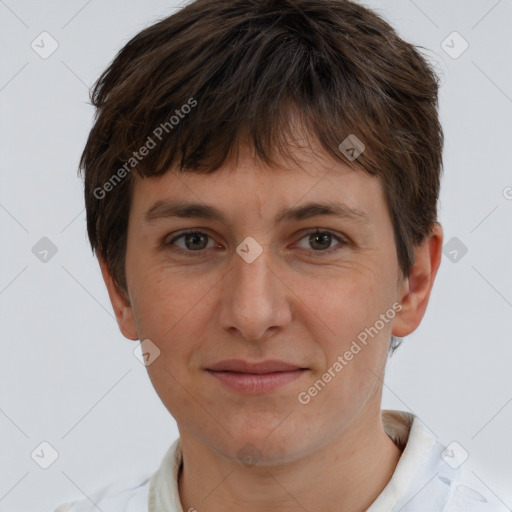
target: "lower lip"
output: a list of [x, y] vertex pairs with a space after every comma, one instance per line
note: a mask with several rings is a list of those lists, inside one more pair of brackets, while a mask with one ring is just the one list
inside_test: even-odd
[[261, 394], [271, 392], [297, 379], [307, 370], [303, 369], [298, 370], [277, 372], [264, 374], [256, 374], [229, 372], [215, 371], [207, 370], [211, 375], [219, 380], [228, 387], [236, 391], [248, 394]]

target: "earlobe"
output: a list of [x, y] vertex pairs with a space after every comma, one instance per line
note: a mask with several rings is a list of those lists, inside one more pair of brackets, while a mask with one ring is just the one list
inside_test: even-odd
[[118, 287], [111, 273], [105, 260], [98, 254], [98, 260], [100, 265], [101, 271], [118, 324], [120, 331], [127, 339], [134, 340], [138, 340], [139, 339], [131, 305], [125, 296]]
[[404, 337], [413, 332], [419, 325], [425, 313], [436, 275], [441, 261], [442, 253], [443, 231], [440, 224], [436, 223], [429, 236], [420, 246], [415, 247], [415, 262], [407, 280], [405, 280], [401, 293], [401, 299], [402, 309], [395, 319], [393, 327], [392, 334], [397, 337]]

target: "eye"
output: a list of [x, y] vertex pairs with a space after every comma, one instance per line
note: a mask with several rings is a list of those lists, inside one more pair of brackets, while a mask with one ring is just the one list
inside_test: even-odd
[[[325, 254], [330, 254], [339, 251], [343, 247], [331, 247], [331, 244], [334, 239], [338, 240], [342, 246], [347, 245], [348, 241], [342, 237], [328, 230], [315, 229], [314, 231], [311, 231], [301, 238], [301, 240], [306, 240], [307, 249], [309, 253], [322, 253], [320, 254], [312, 254], [315, 256], [321, 256]], [[313, 250], [310, 250], [309, 247], [313, 247]]]
[[[216, 246], [213, 242], [209, 235], [203, 232], [191, 230], [191, 231], [182, 232], [182, 233], [168, 241], [164, 242], [165, 246], [176, 246], [180, 250], [188, 253], [193, 252], [200, 252], [205, 249], [211, 248]], [[178, 245], [174, 242], [183, 239], [183, 246]], [[208, 246], [208, 239], [214, 245]]]

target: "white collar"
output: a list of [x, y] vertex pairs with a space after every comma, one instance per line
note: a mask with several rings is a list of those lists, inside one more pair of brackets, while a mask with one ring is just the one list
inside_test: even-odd
[[392, 511], [407, 492], [413, 479], [418, 475], [421, 467], [429, 457], [436, 445], [436, 441], [429, 436], [424, 426], [417, 417], [409, 413], [398, 411], [385, 411], [381, 411], [384, 429], [388, 435], [403, 451], [391, 479], [381, 493], [366, 512], [387, 512]]

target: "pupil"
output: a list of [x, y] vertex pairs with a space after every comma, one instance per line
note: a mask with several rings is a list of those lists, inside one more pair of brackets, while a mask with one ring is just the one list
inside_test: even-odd
[[[198, 239], [204, 238], [204, 236], [198, 233], [192, 233], [187, 236], [187, 239], [188, 241], [193, 240], [192, 245], [196, 244], [197, 241], [198, 243]], [[189, 245], [188, 243], [187, 246]], [[202, 248], [204, 247], [199, 247]]]
[[318, 239], [320, 240], [320, 244], [322, 244], [322, 241], [327, 244], [322, 248], [328, 248], [330, 244], [329, 241], [331, 235], [327, 233], [323, 234], [319, 234], [317, 233], [312, 235], [313, 239], [313, 243], [316, 243], [317, 238]]

